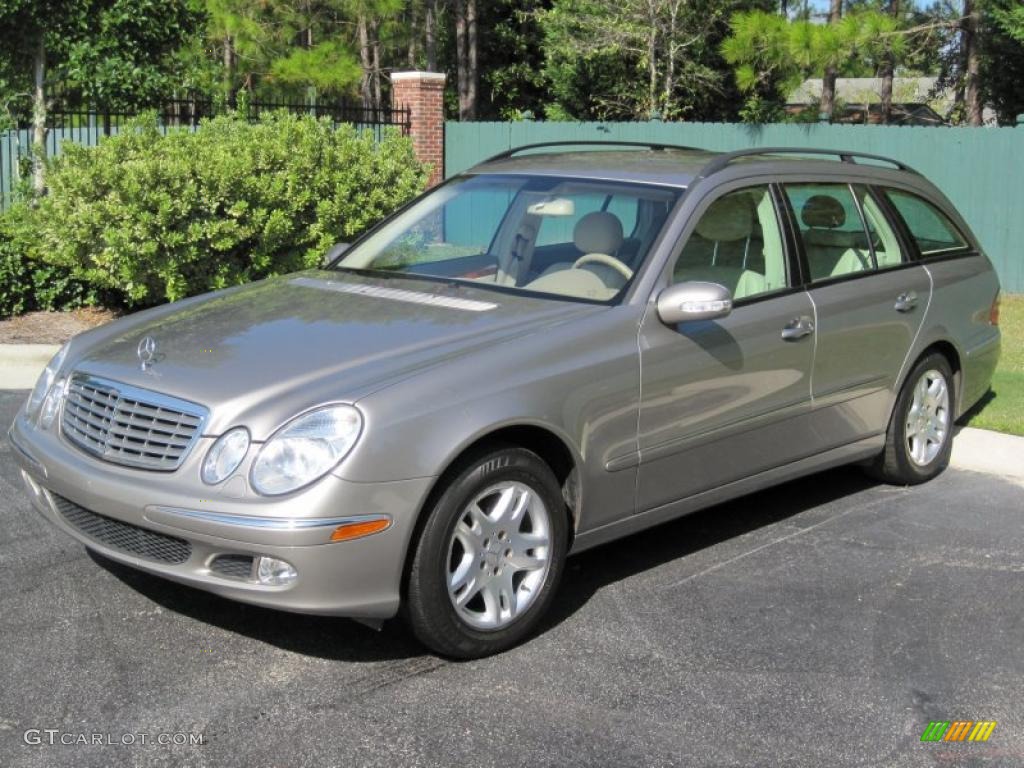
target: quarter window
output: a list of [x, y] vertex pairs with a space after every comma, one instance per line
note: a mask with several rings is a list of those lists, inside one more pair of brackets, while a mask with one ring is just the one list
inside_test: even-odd
[[917, 245], [922, 256], [931, 256], [945, 252], [969, 248], [967, 241], [952, 222], [932, 204], [912, 194], [903, 191], [890, 189], [885, 192], [886, 196], [901, 216]]
[[721, 284], [732, 292], [734, 299], [748, 298], [785, 288], [787, 284], [784, 248], [774, 204], [768, 186], [760, 186], [729, 193], [714, 201], [703, 214], [677, 260], [673, 274], [673, 282], [706, 281]]

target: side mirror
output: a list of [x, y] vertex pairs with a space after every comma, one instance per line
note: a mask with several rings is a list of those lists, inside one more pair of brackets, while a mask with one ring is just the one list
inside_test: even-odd
[[710, 320], [727, 316], [732, 310], [732, 294], [727, 288], [716, 283], [694, 281], [675, 284], [663, 290], [657, 297], [657, 310], [661, 321], [668, 325], [676, 325], [687, 321]]
[[351, 244], [346, 242], [342, 242], [334, 245], [326, 252], [322, 260], [321, 265], [322, 269], [328, 267], [333, 261], [344, 253], [349, 248]]

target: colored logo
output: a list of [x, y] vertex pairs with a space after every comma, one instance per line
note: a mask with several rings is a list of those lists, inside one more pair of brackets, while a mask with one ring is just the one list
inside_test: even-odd
[[944, 741], [948, 742], [959, 741], [983, 742], [988, 740], [997, 724], [997, 721], [931, 721], [925, 729], [921, 736], [921, 742], [933, 742]]

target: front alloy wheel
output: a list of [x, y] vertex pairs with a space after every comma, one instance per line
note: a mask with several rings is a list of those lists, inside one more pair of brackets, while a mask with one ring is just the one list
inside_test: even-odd
[[528, 610], [545, 582], [550, 564], [551, 540], [549, 511], [539, 495], [524, 483], [508, 481], [489, 486], [467, 505], [451, 536], [448, 561], [448, 593], [457, 613], [467, 624], [479, 629], [500, 629]]
[[556, 478], [547, 464], [531, 451], [512, 446], [499, 447], [467, 457], [448, 474], [430, 508], [414, 550], [407, 580], [405, 608], [412, 630], [423, 643], [440, 654], [458, 658], [474, 658], [496, 653], [515, 645], [532, 630], [549, 605], [562, 572], [568, 540], [568, 514]]

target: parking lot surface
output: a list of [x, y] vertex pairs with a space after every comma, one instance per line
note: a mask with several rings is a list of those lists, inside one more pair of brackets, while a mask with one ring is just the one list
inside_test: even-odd
[[[907, 489], [876, 485], [854, 468], [836, 470], [723, 505], [572, 558], [553, 613], [533, 640], [499, 657], [457, 664], [423, 653], [398, 621], [377, 632], [346, 620], [296, 616], [245, 606], [154, 578], [94, 556], [36, 515], [23, 495], [6, 438], [0, 447], [0, 766], [433, 766], [988, 766], [1024, 766], [1024, 488], [985, 475], [950, 470], [926, 486]], [[922, 743], [919, 736], [931, 720], [994, 720], [998, 723], [987, 743]], [[26, 393], [0, 392], [0, 423], [6, 428]], [[201, 738], [202, 745], [157, 744], [191, 735]], [[102, 744], [81, 744], [99, 733]]]

